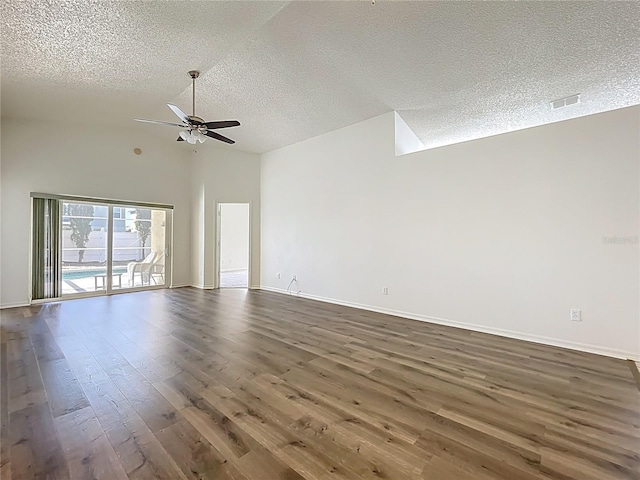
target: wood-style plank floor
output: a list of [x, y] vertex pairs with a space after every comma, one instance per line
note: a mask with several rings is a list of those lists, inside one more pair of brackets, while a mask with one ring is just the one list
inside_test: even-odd
[[599, 480], [640, 478], [640, 395], [628, 362], [260, 291], [206, 291], [184, 288], [79, 300], [2, 311], [0, 479], [232, 479], [241, 480], [348, 479], [515, 480], [552, 479]]

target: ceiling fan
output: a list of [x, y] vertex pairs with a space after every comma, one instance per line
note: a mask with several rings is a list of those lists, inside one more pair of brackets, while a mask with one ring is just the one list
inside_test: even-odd
[[178, 127], [183, 129], [179, 134], [177, 141], [185, 141], [191, 144], [202, 143], [209, 137], [232, 145], [236, 142], [212, 130], [238, 126], [241, 124], [237, 120], [205, 122], [202, 118], [195, 115], [195, 81], [199, 76], [199, 71], [192, 70], [187, 73], [192, 78], [193, 96], [193, 100], [192, 104], [193, 110], [193, 115], [187, 115], [179, 108], [172, 104], [166, 104], [180, 119], [182, 123], [174, 123], [161, 121], [141, 119], [134, 119], [135, 121], [151, 123]]

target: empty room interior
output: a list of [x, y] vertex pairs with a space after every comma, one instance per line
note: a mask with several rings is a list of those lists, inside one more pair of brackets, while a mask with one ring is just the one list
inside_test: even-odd
[[0, 290], [0, 479], [435, 480], [640, 480], [640, 2], [585, 1], [459, 2], [369, 0], [347, 1], [155, 1], [7, 0], [1, 3]]

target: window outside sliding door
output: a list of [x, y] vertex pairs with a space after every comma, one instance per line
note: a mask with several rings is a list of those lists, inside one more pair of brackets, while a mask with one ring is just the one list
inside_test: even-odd
[[[144, 289], [169, 286], [170, 270], [169, 254], [170, 248], [171, 209], [144, 205], [126, 204], [113, 201], [96, 201], [44, 194], [33, 194], [32, 300], [65, 296], [99, 295], [127, 289]], [[58, 254], [51, 255], [52, 250]]]

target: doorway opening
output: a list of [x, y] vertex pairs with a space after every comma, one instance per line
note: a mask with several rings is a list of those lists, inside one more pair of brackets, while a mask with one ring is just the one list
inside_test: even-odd
[[220, 288], [248, 288], [249, 284], [250, 256], [250, 203], [219, 203], [218, 207], [219, 221], [219, 241], [218, 264], [219, 280], [218, 284]]

